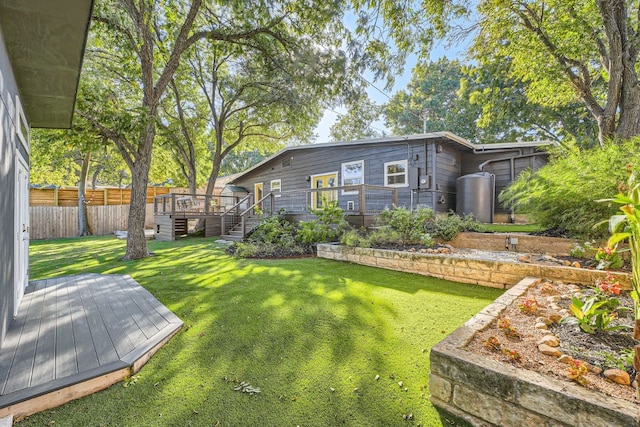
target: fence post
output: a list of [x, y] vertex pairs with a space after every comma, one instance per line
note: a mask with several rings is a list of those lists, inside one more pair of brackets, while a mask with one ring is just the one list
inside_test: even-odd
[[366, 188], [364, 184], [361, 184], [359, 189], [360, 197], [360, 214], [363, 215], [366, 210]]
[[54, 206], [58, 206], [58, 196], [59, 198], [58, 191], [58, 187], [54, 188]]
[[392, 195], [393, 205], [396, 206], [398, 205], [398, 200], [397, 189], [394, 188], [393, 191]]

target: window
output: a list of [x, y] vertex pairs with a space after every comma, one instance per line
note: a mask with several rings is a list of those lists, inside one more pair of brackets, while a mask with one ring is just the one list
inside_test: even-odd
[[407, 168], [408, 163], [407, 160], [401, 160], [399, 161], [388, 162], [384, 164], [384, 178], [385, 186], [396, 187], [404, 187], [408, 185], [407, 173], [408, 167]]
[[291, 157], [292, 158], [287, 158], [283, 160], [282, 161], [281, 165], [283, 169], [292, 167], [291, 166], [291, 162], [293, 158]]
[[[342, 164], [342, 186], [359, 185], [364, 183], [364, 159], [359, 161], [351, 162]], [[357, 194], [357, 191], [345, 191], [343, 190], [342, 194]]]
[[[270, 184], [271, 192], [274, 193], [280, 193], [282, 184], [281, 183], [281, 179], [276, 179], [278, 180], [271, 180]], [[279, 194], [274, 194], [276, 198], [282, 196]]]

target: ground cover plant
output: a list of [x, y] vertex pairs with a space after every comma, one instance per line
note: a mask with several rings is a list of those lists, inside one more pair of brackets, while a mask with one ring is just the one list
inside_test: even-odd
[[442, 424], [428, 397], [429, 349], [498, 296], [503, 291], [316, 258], [265, 260], [248, 260], [231, 257], [211, 239], [184, 239], [173, 242], [149, 242], [149, 249], [155, 256], [137, 261], [120, 261], [125, 252], [125, 243], [110, 237], [89, 238], [31, 242], [31, 277], [35, 279], [88, 272], [130, 274], [184, 321], [185, 328], [160, 350], [134, 378], [96, 394], [28, 418], [20, 426], [60, 425], [151, 426], [163, 425], [198, 426], [272, 425], [329, 426], [411, 425], [438, 426]]

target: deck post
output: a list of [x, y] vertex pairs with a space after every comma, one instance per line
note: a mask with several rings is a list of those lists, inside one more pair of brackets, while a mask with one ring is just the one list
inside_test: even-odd
[[398, 205], [398, 200], [397, 189], [394, 188], [392, 194], [393, 205], [396, 206]]
[[360, 214], [363, 215], [366, 210], [366, 188], [364, 184], [359, 185], [360, 206]]

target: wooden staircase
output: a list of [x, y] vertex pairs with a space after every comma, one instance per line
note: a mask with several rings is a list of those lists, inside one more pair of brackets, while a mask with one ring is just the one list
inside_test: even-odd
[[[242, 223], [240, 222], [227, 231], [227, 234], [221, 235], [222, 239], [233, 241], [239, 241], [243, 239], [245, 235], [242, 230]], [[245, 220], [245, 228], [247, 234], [254, 229], [260, 223], [261, 219], [260, 217], [246, 217]]]

